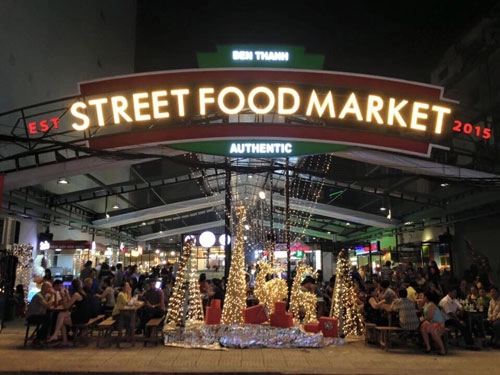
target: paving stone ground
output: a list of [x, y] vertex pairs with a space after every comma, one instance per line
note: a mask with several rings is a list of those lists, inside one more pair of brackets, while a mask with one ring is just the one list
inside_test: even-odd
[[399, 375], [411, 370], [424, 375], [438, 374], [443, 375], [497, 374], [500, 363], [500, 349], [487, 348], [480, 351], [469, 351], [452, 346], [448, 356], [439, 356], [435, 354], [425, 354], [414, 345], [396, 347], [387, 352], [375, 346], [367, 345], [360, 338], [349, 338], [345, 345], [313, 349], [236, 349], [212, 350], [157, 346], [144, 347], [142, 343], [137, 343], [135, 347], [131, 347], [126, 344], [119, 348], [96, 348], [95, 341], [84, 347], [57, 348], [53, 347], [41, 349], [31, 347], [23, 348], [25, 330], [24, 319], [6, 322], [6, 326], [0, 334], [0, 374], [21, 374], [26, 375], [45, 374], [83, 374], [87, 375], [120, 374], [234, 374], [367, 374]]

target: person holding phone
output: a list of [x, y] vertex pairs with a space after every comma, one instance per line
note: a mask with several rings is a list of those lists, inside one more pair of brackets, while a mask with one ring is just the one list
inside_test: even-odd
[[[140, 311], [140, 319], [138, 327], [136, 330], [136, 334], [140, 334], [144, 331], [145, 325], [150, 319], [163, 317], [165, 313], [165, 301], [164, 294], [162, 289], [156, 286], [157, 280], [153, 278], [147, 280], [146, 286], [146, 290], [139, 295], [139, 299], [145, 302], [144, 307]], [[149, 332], [145, 332], [146, 337]]]

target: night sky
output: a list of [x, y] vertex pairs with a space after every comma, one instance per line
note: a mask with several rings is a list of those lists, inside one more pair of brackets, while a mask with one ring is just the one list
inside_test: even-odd
[[429, 82], [432, 69], [446, 49], [497, 2], [489, 0], [455, 1], [446, 0], [428, 1], [290, 1], [210, 1], [201, 3], [185, 1], [138, 0], [136, 72], [197, 67], [196, 52], [215, 52], [215, 46], [222, 44], [283, 44], [306, 46], [306, 52], [325, 54], [325, 69], [339, 71], [379, 75], [425, 82]]

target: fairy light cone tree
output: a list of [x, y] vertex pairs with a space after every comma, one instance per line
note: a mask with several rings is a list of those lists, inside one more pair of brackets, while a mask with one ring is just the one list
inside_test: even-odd
[[362, 318], [360, 313], [356, 307], [356, 294], [353, 281], [350, 272], [350, 266], [348, 258], [344, 252], [340, 252], [338, 256], [336, 278], [332, 299], [332, 303], [329, 316], [338, 319], [339, 325], [339, 335], [361, 335], [363, 330]]
[[246, 286], [244, 260], [244, 224], [246, 220], [246, 209], [242, 206], [236, 207], [236, 215], [238, 219], [237, 233], [235, 241], [229, 273], [227, 286], [221, 320], [221, 324], [240, 324], [244, 323], [242, 310], [246, 308]]
[[191, 251], [188, 266], [188, 281], [189, 279], [188, 288], [188, 296], [187, 311], [185, 311], [185, 319], [186, 325], [191, 324], [204, 323], [204, 317], [201, 293], [198, 280], [197, 271], [198, 270], [197, 265], [196, 253], [193, 251]]
[[183, 325], [184, 313], [184, 307], [186, 300], [186, 294], [189, 286], [187, 278], [187, 271], [188, 263], [190, 260], [193, 247], [192, 241], [188, 241], [184, 246], [183, 253], [180, 259], [172, 295], [169, 301], [167, 315], [165, 321], [165, 326], [176, 327], [180, 327]]

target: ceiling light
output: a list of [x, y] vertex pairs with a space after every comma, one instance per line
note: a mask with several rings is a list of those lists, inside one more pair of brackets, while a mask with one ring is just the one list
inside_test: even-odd
[[114, 200], [115, 200], [113, 207], [112, 205], [113, 210], [114, 209], [119, 209], [120, 207], [117, 201], [117, 197], [116, 195]]
[[64, 178], [59, 178], [61, 179], [58, 179], [57, 183], [60, 184], [69, 184], [69, 181], [68, 180]]
[[260, 199], [265, 199], [266, 197], [266, 193], [264, 191], [260, 191], [259, 194], [258, 193]]
[[448, 186], [448, 183], [441, 183], [440, 185], [441, 187], [445, 187]]
[[381, 208], [380, 206], [380, 211], [385, 211], [388, 209], [386, 207], [382, 206]]

